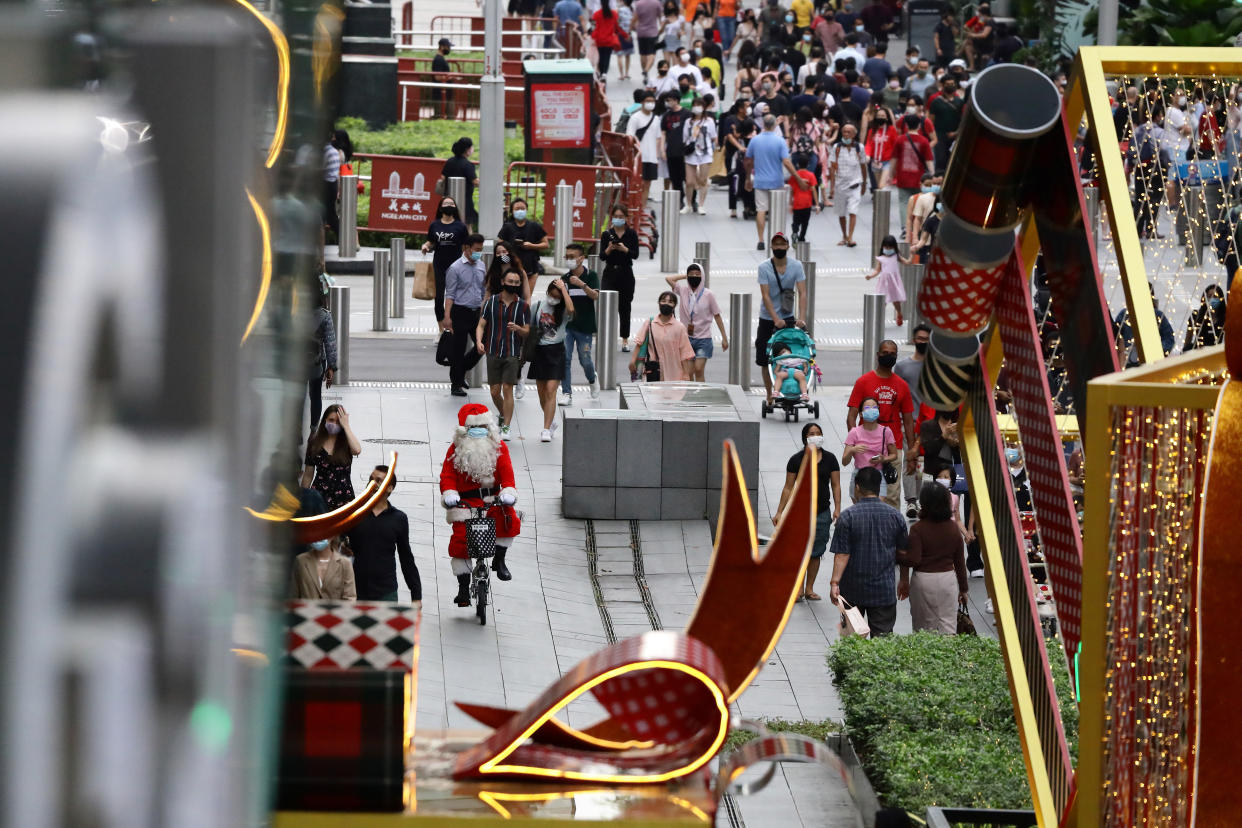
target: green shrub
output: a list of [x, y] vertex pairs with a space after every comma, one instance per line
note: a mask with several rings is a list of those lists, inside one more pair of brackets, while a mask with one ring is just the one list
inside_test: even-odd
[[[838, 722], [828, 719], [820, 721], [806, 720], [791, 721], [780, 719], [761, 719], [759, 720], [771, 733], [794, 733], [822, 741], [830, 734], [841, 732], [841, 726]], [[757, 738], [760, 734], [744, 730], [733, 730], [726, 739], [722, 752], [727, 753]]]
[[[848, 637], [832, 647], [828, 659], [844, 707], [846, 729], [882, 802], [919, 814], [931, 805], [991, 808], [1030, 808], [1031, 800], [999, 642], [985, 637], [940, 635], [924, 632], [871, 640]], [[1072, 686], [1055, 642], [1049, 642], [1054, 677], [1072, 755], [1076, 757], [1078, 716]]]

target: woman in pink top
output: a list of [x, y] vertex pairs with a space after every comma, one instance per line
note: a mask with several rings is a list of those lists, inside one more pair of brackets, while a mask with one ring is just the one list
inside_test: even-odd
[[686, 325], [694, 356], [688, 379], [698, 382], [705, 382], [705, 364], [712, 356], [714, 351], [711, 328], [714, 321], [720, 331], [723, 350], [728, 351], [729, 343], [719, 304], [713, 292], [702, 284], [702, 269], [696, 262], [687, 266], [685, 274], [666, 277], [666, 281], [678, 300], [678, 318]]
[[[886, 462], [895, 462], [898, 456], [898, 451], [891, 429], [878, 423], [880, 413], [877, 399], [867, 397], [862, 400], [860, 410], [861, 422], [847, 434], [841, 459], [842, 465], [853, 461], [855, 470], [851, 478], [850, 490], [854, 488], [853, 479], [859, 469], [871, 466], [878, 470]], [[881, 495], [887, 484], [882, 482]]]
[[[690, 342], [686, 326], [674, 316], [679, 299], [672, 291], [665, 291], [659, 295], [659, 315], [644, 322], [638, 332], [635, 340], [639, 347], [646, 343], [648, 368], [653, 367], [649, 364], [654, 360], [659, 366], [659, 380], [664, 381], [684, 380], [691, 375], [695, 353]], [[638, 352], [636, 348], [629, 365], [632, 378], [636, 375]]]

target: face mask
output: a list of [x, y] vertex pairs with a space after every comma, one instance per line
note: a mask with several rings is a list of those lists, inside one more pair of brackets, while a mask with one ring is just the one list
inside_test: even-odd
[[787, 248], [773, 248], [771, 252], [772, 252], [772, 256], [776, 259], [782, 260], [786, 258], [788, 252]]
[[645, 101], [643, 104], [644, 111], [650, 112], [655, 109], [655, 103], [652, 101]]
[[844, 137], [841, 140], [842, 144], [848, 146], [853, 144], [854, 138]]
[[801, 37], [803, 41], [808, 43], [812, 41], [812, 36], [809, 34], [805, 34]]
[[1180, 96], [1177, 100], [1177, 105], [1180, 107], [1185, 107], [1187, 103], [1187, 96]]
[[869, 423], [878, 421], [880, 414], [878, 408], [864, 408], [861, 413], [862, 419]]
[[861, 24], [856, 24], [855, 27], [855, 31], [857, 32], [861, 32], [864, 30], [864, 26]]
[[884, 128], [888, 126], [889, 122], [886, 120], [877, 120], [876, 123], [878, 127]]
[[440, 212], [440, 217], [448, 219], [452, 219], [456, 217], [456, 208], [442, 208]]
[[503, 263], [507, 264], [511, 261], [511, 257], [507, 254], [500, 254], [500, 259]]
[[308, 545], [315, 551], [320, 552], [328, 548], [330, 543], [328, 539], [324, 539], [312, 542]]
[[703, 106], [694, 106], [690, 109], [694, 115], [701, 115], [703, 112]]
[[928, 351], [929, 343], [927, 342], [916, 342], [914, 345], [915, 349], [918, 354], [924, 354]]
[[558, 306], [561, 302], [560, 298], [549, 295], [545, 300], [548, 305], [552, 307]]
[[763, 82], [762, 87], [764, 92], [769, 92], [772, 90], [772, 86], [771, 82]]
[[566, 259], [566, 264], [569, 270], [575, 270], [580, 265], [580, 260], [574, 258]]
[[793, 23], [796, 17], [792, 14], [788, 14], [784, 16], [787, 23]]
[[933, 184], [931, 188], [931, 192], [938, 194], [941, 192], [941, 185], [937, 184]]
[[917, 64], [917, 58], [913, 56], [909, 56], [911, 57], [907, 57], [907, 64], [913, 66]]
[[513, 216], [515, 220], [522, 221], [526, 219], [527, 215], [527, 209], [519, 209], [513, 211]]
[[681, 63], [687, 63], [689, 60], [689, 54], [683, 52], [678, 56]]
[[1006, 449], [1005, 454], [1007, 462], [1012, 465], [1018, 462], [1020, 458], [1020, 454], [1017, 449], [1009, 448], [1011, 449]]
[[472, 438], [481, 438], [489, 436], [489, 431], [487, 427], [475, 426], [477, 427], [471, 427], [467, 429], [467, 435]]
[[[693, 289], [697, 289], [700, 285], [702, 281], [701, 276], [688, 276], [687, 281], [688, 285]], [[1219, 303], [1219, 300], [1212, 300], [1215, 301]]]
[[918, 77], [922, 78], [926, 76], [927, 70], [922, 68], [915, 71]]
[[921, 186], [921, 193], [932, 193], [933, 191], [932, 186]]
[[671, 316], [675, 310], [675, 306], [670, 304], [661, 303], [659, 306], [659, 311], [661, 315], [666, 316]]
[[945, 488], [951, 488], [951, 481], [946, 478], [936, 478], [935, 482]]
[[680, 95], [684, 98], [689, 92], [690, 90], [688, 85], [680, 85], [679, 88]]
[[470, 255], [472, 261], [477, 262], [481, 260], [482, 256], [482, 251], [472, 251]]
[[695, 47], [694, 52], [696, 56], [701, 57], [702, 55], [702, 49], [699, 47]]
[[888, 83], [889, 89], [899, 89], [899, 84], [897, 80], [893, 80]]
[[503, 283], [502, 288], [506, 293], [513, 294], [517, 294], [520, 290], [520, 285], [504, 284]]
[[613, 227], [624, 227], [626, 223], [626, 218], [614, 217], [611, 221]]
[[912, 115], [917, 115], [917, 106], [906, 106], [906, 113]]
[[880, 354], [877, 358], [877, 363], [881, 368], [891, 369], [895, 364], [897, 360], [897, 354]]
[[822, 446], [824, 439], [823, 435], [809, 435], [806, 440], [806, 445], [817, 448]]
[[342, 427], [338, 423], [328, 422], [323, 425], [328, 434], [335, 435], [342, 433]]
[[883, 247], [882, 250], [882, 255], [894, 255], [896, 251], [890, 247]]

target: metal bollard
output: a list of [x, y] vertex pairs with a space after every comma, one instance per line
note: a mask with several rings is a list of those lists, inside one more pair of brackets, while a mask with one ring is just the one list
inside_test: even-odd
[[404, 280], [405, 270], [405, 237], [395, 237], [390, 240], [390, 261], [389, 266], [391, 283], [389, 301], [390, 309], [389, 316], [397, 318], [404, 318], [405, 314]]
[[810, 241], [795, 241], [793, 244], [794, 257], [805, 265], [810, 259]]
[[783, 232], [788, 238], [789, 232], [789, 190], [783, 187], [778, 189], [770, 191], [770, 210], [768, 216], [768, 228], [767, 233], [768, 239], [777, 232]]
[[815, 332], [816, 273], [816, 263], [808, 259], [801, 262], [806, 276], [807, 292], [807, 309], [805, 321], [807, 333], [814, 338]]
[[695, 243], [695, 252], [694, 261], [699, 264], [703, 272], [703, 285], [710, 286], [710, 242], [699, 241]]
[[679, 271], [679, 214], [680, 206], [679, 201], [680, 193], [675, 190], [663, 190], [662, 201], [660, 215], [660, 265], [662, 273], [674, 273]]
[[[467, 382], [471, 388], [481, 389], [485, 387], [484, 367], [487, 356], [483, 356], [479, 360], [467, 374]], [[473, 335], [470, 340], [473, 341]]]
[[339, 183], [340, 203], [341, 201], [338, 241], [338, 258], [354, 258], [357, 254], [357, 174], [340, 176]]
[[1100, 210], [1100, 196], [1098, 187], [1083, 187], [1086, 214], [1084, 218], [1099, 256], [1099, 235], [1101, 215]]
[[925, 266], [921, 264], [913, 264], [909, 265], [901, 265], [901, 273], [907, 299], [903, 306], [906, 325], [907, 341], [913, 342], [914, 328], [922, 322], [919, 304], [919, 294]]
[[468, 214], [466, 198], [466, 179], [462, 177], [451, 177], [446, 180], [446, 195], [454, 200], [455, 204], [457, 205], [459, 218], [463, 223], [468, 221], [467, 214]]
[[1203, 186], [1204, 208], [1203, 212], [1204, 220], [1202, 227], [1202, 244], [1212, 250], [1217, 250], [1215, 235], [1222, 222], [1225, 196], [1224, 186], [1221, 181], [1210, 181]]
[[1197, 185], [1190, 185], [1185, 187], [1185, 205], [1182, 211], [1186, 218], [1185, 231], [1182, 237], [1186, 245], [1185, 254], [1185, 263], [1197, 267], [1202, 266], [1203, 256], [1203, 236], [1201, 224], [1201, 215], [1203, 211], [1203, 194], [1202, 187]]
[[745, 390], [750, 389], [750, 365], [753, 357], [752, 322], [752, 297], [751, 293], [733, 292], [730, 296], [730, 347], [728, 353], [729, 374], [728, 379], [729, 384], [738, 385]]
[[494, 249], [495, 241], [491, 239], [485, 239], [483, 245], [482, 258], [481, 260], [485, 269], [485, 273], [490, 268], [494, 255]]
[[596, 305], [597, 329], [595, 354], [597, 359], [597, 367], [601, 390], [615, 390], [617, 386], [616, 372], [618, 353], [616, 344], [619, 338], [619, 295], [617, 291], [609, 290], [601, 290]]
[[[873, 192], [872, 243], [872, 258], [878, 257], [881, 248], [883, 239], [891, 233], [890, 228], [892, 189], [881, 189]], [[869, 261], [868, 267], [872, 266]]]
[[884, 328], [885, 298], [878, 294], [864, 294], [863, 337], [861, 367], [863, 373], [870, 371], [875, 367], [875, 355], [878, 350], [880, 342], [884, 340]]
[[587, 254], [587, 267], [588, 271], [595, 272], [598, 276], [600, 275], [599, 264], [599, 254], [595, 253]]
[[330, 289], [329, 301], [336, 337], [338, 355], [337, 364], [337, 369], [334, 381], [336, 385], [348, 385], [349, 366], [350, 304], [349, 286], [333, 285]]
[[373, 331], [388, 331], [388, 325], [390, 274], [390, 254], [388, 250], [377, 249], [374, 251], [373, 268], [372, 302], [373, 308]]
[[554, 214], [554, 241], [555, 247], [553, 253], [554, 265], [559, 268], [564, 268], [566, 264], [565, 246], [572, 241], [574, 187], [567, 184], [558, 184], [555, 191]]

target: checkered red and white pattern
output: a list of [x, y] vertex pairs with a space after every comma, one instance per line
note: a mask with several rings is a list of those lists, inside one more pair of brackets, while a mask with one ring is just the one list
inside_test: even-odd
[[418, 608], [412, 605], [386, 602], [290, 601], [286, 607], [286, 664], [313, 669], [368, 669], [412, 671], [418, 632]]
[[932, 250], [923, 279], [918, 299], [921, 314], [928, 324], [949, 334], [974, 334], [984, 329], [989, 322], [1005, 266], [1003, 262], [989, 269], [970, 269], [960, 266], [949, 259], [941, 248], [937, 247]]
[[1069, 484], [1067, 467], [1051, 401], [1051, 396], [1031, 302], [1030, 288], [1023, 276], [1020, 263], [1016, 254], [1007, 263], [996, 307], [996, 312], [1014, 404], [1049, 581], [1053, 590], [1062, 637], [1071, 663], [1081, 635], [1082, 571], [1082, 549], [1081, 532]]

